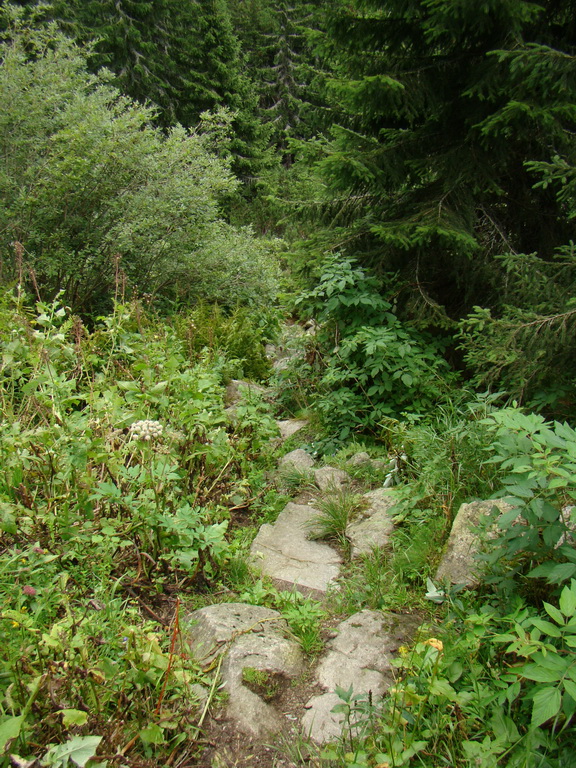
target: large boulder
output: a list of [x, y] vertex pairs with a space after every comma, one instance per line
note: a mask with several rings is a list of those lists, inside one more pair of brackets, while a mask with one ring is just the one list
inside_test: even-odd
[[502, 514], [512, 509], [511, 505], [501, 500], [478, 501], [462, 504], [454, 520], [444, 554], [436, 573], [435, 580], [441, 582], [448, 582], [469, 587], [476, 587], [480, 581], [481, 568], [475, 556], [480, 552], [486, 540], [494, 536], [494, 533], [486, 532], [483, 538], [479, 532], [479, 527], [482, 522], [496, 507]]
[[228, 697], [226, 716], [232, 719], [238, 728], [255, 738], [266, 738], [281, 731], [287, 725], [281, 715], [270, 702], [265, 690], [255, 691], [247, 682], [256, 675], [262, 681], [271, 680], [270, 689], [276, 691], [289, 684], [290, 680], [299, 676], [304, 668], [304, 659], [299, 645], [290, 635], [286, 622], [278, 612], [266, 608], [238, 603], [224, 603], [206, 607], [193, 612], [188, 618], [187, 638], [194, 656], [201, 665], [206, 665], [222, 654], [221, 674]]

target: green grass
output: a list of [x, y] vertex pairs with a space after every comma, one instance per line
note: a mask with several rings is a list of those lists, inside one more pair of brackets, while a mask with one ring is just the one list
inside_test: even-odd
[[346, 528], [362, 508], [362, 496], [345, 489], [328, 492], [314, 503], [319, 512], [309, 523], [310, 531], [309, 538], [314, 539], [324, 539], [335, 541], [347, 551], [349, 547], [349, 542], [346, 536]]

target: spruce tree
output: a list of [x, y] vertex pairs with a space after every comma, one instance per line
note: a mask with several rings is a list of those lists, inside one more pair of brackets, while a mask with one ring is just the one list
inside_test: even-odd
[[263, 120], [270, 124], [271, 140], [280, 152], [285, 165], [290, 165], [293, 159], [290, 147], [291, 140], [309, 137], [316, 122], [311, 105], [314, 95], [311, 85], [314, 78], [314, 54], [308, 38], [312, 30], [321, 25], [324, 0], [276, 0], [229, 0], [233, 21], [244, 51], [246, 60], [259, 95], [259, 103]]
[[556, 248], [567, 242], [571, 229], [561, 203], [550, 188], [535, 185], [538, 180], [527, 162], [549, 160], [555, 153], [574, 160], [573, 130], [576, 126], [576, 78], [574, 74], [574, 20], [568, 0], [558, 0], [543, 7], [523, 0], [488, 0], [479, 4], [456, 0], [346, 0], [332, 16], [325, 45], [337, 74], [331, 89], [332, 108], [339, 117], [329, 153], [321, 165], [331, 198], [326, 211], [355, 254], [381, 269], [398, 270], [405, 278], [415, 301], [438, 319], [444, 308], [454, 318], [480, 303], [496, 306], [502, 299], [502, 269], [495, 257], [503, 253], [538, 253], [539, 259], [552, 260]]
[[225, 107], [234, 112], [230, 147], [236, 171], [243, 179], [257, 174], [261, 165], [266, 143], [266, 136], [257, 114], [257, 98], [249, 80], [243, 72], [239, 43], [234, 33], [225, 0], [59, 0], [54, 2], [54, 14], [69, 34], [83, 41], [95, 41], [91, 64], [96, 71], [104, 65], [115, 74], [118, 87], [125, 93], [143, 103], [150, 102], [158, 108], [158, 122], [166, 127], [178, 123], [190, 128], [198, 123], [203, 112]]

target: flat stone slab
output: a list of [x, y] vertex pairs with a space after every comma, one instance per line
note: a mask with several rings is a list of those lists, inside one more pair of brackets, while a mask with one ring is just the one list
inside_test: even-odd
[[[476, 529], [480, 524], [482, 519], [491, 513], [495, 506], [503, 513], [512, 509], [511, 505], [500, 499], [499, 500], [477, 501], [466, 504], [462, 504], [455, 518], [444, 554], [436, 573], [435, 580], [440, 582], [444, 581], [469, 587], [474, 587], [478, 585], [481, 579], [481, 566], [474, 557], [482, 550], [482, 539]], [[489, 532], [486, 537], [491, 537]]]
[[375, 548], [384, 547], [388, 542], [394, 527], [390, 511], [396, 502], [393, 493], [385, 489], [377, 489], [362, 496], [368, 505], [353, 522], [349, 523], [346, 529], [346, 535], [351, 543], [351, 555], [353, 559], [369, 553]]
[[351, 477], [345, 471], [329, 466], [317, 468], [314, 472], [315, 483], [321, 491], [337, 491], [342, 489], [351, 482]]
[[280, 433], [281, 440], [286, 440], [295, 434], [307, 425], [309, 421], [305, 420], [288, 419], [286, 420], [280, 420], [276, 422]]
[[288, 626], [280, 614], [270, 609], [239, 603], [211, 605], [193, 612], [188, 618], [190, 626], [187, 633], [192, 652], [199, 663], [206, 664], [220, 654], [225, 653], [220, 672], [229, 697], [225, 715], [232, 719], [241, 730], [257, 738], [264, 738], [281, 731], [286, 724], [280, 713], [260, 695], [245, 685], [244, 670], [249, 669], [262, 671], [278, 685], [300, 675], [304, 668], [303, 654], [298, 643], [289, 635]]
[[285, 471], [294, 470], [304, 472], [310, 469], [314, 466], [314, 460], [307, 452], [302, 449], [295, 449], [282, 457], [279, 461], [278, 466], [281, 471]]
[[399, 616], [364, 609], [337, 626], [335, 636], [327, 645], [327, 651], [316, 670], [316, 679], [320, 686], [325, 689], [325, 693], [311, 698], [306, 705], [306, 711], [301, 721], [303, 733], [320, 744], [335, 740], [340, 736], [343, 720], [343, 716], [330, 710], [340, 702], [335, 692], [337, 686], [347, 690], [352, 686], [354, 694], [371, 693], [375, 698], [383, 695], [393, 680], [392, 660], [399, 646], [413, 636], [421, 620], [413, 616]]
[[308, 540], [312, 520], [318, 515], [318, 511], [310, 506], [289, 502], [274, 524], [263, 524], [252, 544], [250, 562], [264, 574], [295, 588], [306, 594], [314, 594], [318, 596], [325, 594], [329, 586], [340, 574], [341, 556], [326, 543]]

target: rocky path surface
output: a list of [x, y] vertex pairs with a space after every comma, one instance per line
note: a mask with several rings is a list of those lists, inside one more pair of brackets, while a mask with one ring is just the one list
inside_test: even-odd
[[[338, 740], [343, 729], [343, 715], [334, 709], [341, 700], [338, 689], [371, 696], [373, 701], [383, 697], [393, 680], [393, 661], [400, 646], [411, 642], [421, 622], [416, 615], [368, 610], [360, 604], [356, 613], [328, 626], [324, 652], [315, 660], [307, 658], [280, 612], [246, 603], [219, 603], [202, 608], [190, 614], [186, 623], [187, 640], [198, 664], [207, 670], [217, 669], [228, 703], [208, 721], [206, 741], [211, 745], [199, 762], [199, 768], [293, 768], [306, 762], [295, 762], [272, 751], [269, 743], [280, 735], [285, 744], [306, 742], [321, 745]], [[342, 584], [343, 554], [328, 542], [310, 539], [322, 501], [352, 490], [362, 498], [345, 530], [350, 560], [386, 547], [394, 528], [391, 510], [394, 505], [394, 494], [388, 487], [398, 469], [397, 459], [373, 460], [366, 452], [358, 453], [349, 460], [349, 468], [360, 465], [386, 476], [382, 487], [362, 493], [348, 472], [331, 466], [317, 466], [311, 455], [301, 448], [287, 452], [280, 460], [278, 471], [308, 481], [307, 490], [286, 505], [274, 523], [262, 524], [250, 548], [249, 563], [254, 570], [271, 579], [280, 590], [296, 591], [320, 601]], [[499, 502], [477, 502], [461, 505], [436, 579], [470, 586], [475, 582], [473, 555], [482, 545], [475, 527]], [[267, 390], [245, 382], [232, 381], [226, 395], [232, 419], [238, 399], [255, 391], [267, 396]], [[306, 420], [286, 419], [278, 422], [278, 445], [293, 437], [306, 427]], [[290, 347], [276, 363], [280, 369], [291, 355]]]
[[[417, 617], [369, 610], [360, 605], [356, 613], [329, 628], [324, 653], [315, 661], [306, 657], [279, 611], [243, 603], [220, 603], [194, 611], [187, 619], [187, 636], [193, 655], [204, 668], [218, 669], [227, 698], [226, 708], [211, 719], [207, 739], [213, 744], [201, 766], [272, 766], [280, 768], [294, 764], [269, 754], [268, 743], [281, 733], [290, 740], [304, 739], [320, 745], [338, 739], [342, 728], [342, 715], [332, 711], [339, 700], [337, 689], [353, 689], [355, 694], [370, 693], [376, 699], [384, 695], [393, 678], [392, 661], [400, 645], [408, 643], [420, 624]], [[363, 497], [358, 511], [345, 530], [350, 546], [349, 557], [353, 559], [386, 546], [394, 527], [390, 510], [394, 504], [392, 492], [384, 487], [362, 493], [346, 470], [317, 465], [312, 457], [300, 448], [286, 453], [279, 463], [278, 471], [309, 479], [308, 491], [287, 504], [274, 523], [262, 524], [252, 544], [249, 559], [252, 569], [272, 579], [280, 590], [297, 591], [322, 602], [331, 590], [339, 590], [343, 568], [343, 554], [328, 542], [310, 539], [321, 501], [352, 489]], [[287, 419], [277, 422], [280, 443], [290, 439], [307, 426], [304, 420]], [[231, 413], [242, 394], [258, 391], [252, 384], [234, 381], [226, 392]], [[394, 461], [374, 462], [367, 453], [359, 453], [350, 459], [350, 466], [372, 463], [372, 468], [394, 472]], [[284, 365], [285, 357], [280, 357], [279, 366]]]

